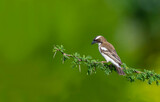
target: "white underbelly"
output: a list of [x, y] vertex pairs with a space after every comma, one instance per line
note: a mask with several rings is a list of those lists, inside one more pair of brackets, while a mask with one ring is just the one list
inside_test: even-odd
[[114, 65], [120, 68], [120, 65], [117, 63], [112, 59], [106, 55], [102, 53], [101, 53], [104, 58], [105, 58], [107, 62], [110, 62]]
[[103, 57], [104, 57], [107, 62], [110, 62], [117, 67], [121, 68], [121, 66], [112, 59], [103, 53], [101, 53], [100, 46], [100, 44], [98, 48], [99, 50], [99, 51]]

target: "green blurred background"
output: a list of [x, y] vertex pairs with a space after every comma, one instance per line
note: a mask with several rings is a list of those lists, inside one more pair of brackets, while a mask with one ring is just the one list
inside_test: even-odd
[[142, 82], [138, 81], [131, 83], [125, 78], [114, 73], [109, 76], [105, 75], [103, 71], [97, 71], [97, 73], [90, 76], [86, 76], [87, 70], [86, 66], [82, 66], [82, 72], [80, 73], [77, 68], [73, 69], [72, 68], [69, 60], [64, 64], [61, 63], [61, 54], [56, 55], [55, 59], [51, 58], [53, 57], [52, 49], [54, 44], [63, 44], [69, 54], [70, 53], [78, 52], [81, 54], [89, 55], [96, 59], [104, 60], [100, 54], [96, 45], [91, 46], [91, 43], [94, 37], [98, 35], [103, 35], [110, 42], [114, 45], [123, 63], [124, 62], [129, 66], [134, 68], [154, 70], [160, 74], [160, 0], [0, 0], [0, 102], [91, 102], [156, 102], [160, 102], [160, 86], [152, 85], [147, 85], [147, 82]]

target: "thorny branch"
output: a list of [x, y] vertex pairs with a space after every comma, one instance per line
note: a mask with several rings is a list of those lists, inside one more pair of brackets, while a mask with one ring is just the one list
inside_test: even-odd
[[[88, 75], [89, 75], [93, 73], [96, 73], [96, 70], [99, 69], [100, 69], [105, 72], [105, 74], [109, 75], [114, 71], [116, 71], [114, 65], [111, 65], [111, 63], [106, 63], [106, 61], [101, 61], [93, 59], [91, 58], [93, 57], [82, 55], [84, 56], [80, 56], [80, 54], [76, 53], [72, 54], [68, 54], [64, 52], [65, 50], [62, 44], [60, 47], [59, 45], [55, 45], [53, 50], [54, 54], [53, 57], [55, 57], [56, 53], [59, 52], [63, 55], [62, 61], [63, 63], [68, 59], [72, 58], [73, 62], [72, 60], [73, 67], [79, 67], [79, 71], [81, 72], [81, 68], [80, 65], [83, 64], [87, 66], [88, 68], [87, 76]], [[146, 81], [147, 79], [148, 83], [149, 84], [153, 84], [151, 83], [156, 82], [157, 85], [159, 85], [160, 83], [159, 84], [160, 78], [160, 74], [158, 74], [153, 71], [145, 70], [144, 68], [144, 71], [140, 71], [137, 69], [127, 67], [127, 66], [124, 62], [121, 67], [122, 67], [124, 72], [125, 72], [126, 75], [123, 77], [126, 77], [130, 82], [134, 82], [137, 79], [142, 81]]]

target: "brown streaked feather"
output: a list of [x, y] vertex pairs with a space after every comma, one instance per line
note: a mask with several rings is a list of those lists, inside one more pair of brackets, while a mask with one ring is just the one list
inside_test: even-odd
[[112, 44], [109, 43], [109, 42], [105, 42], [101, 44], [101, 47], [104, 47], [108, 50], [105, 50], [105, 51], [101, 49], [101, 52], [105, 54], [116, 62], [119, 63], [120, 66], [122, 64], [121, 60], [116, 51]]
[[[107, 41], [103, 36], [98, 36], [93, 40], [97, 42], [95, 43], [99, 43], [99, 48], [101, 55], [102, 53], [109, 57], [114, 61], [120, 65], [122, 64], [121, 60], [116, 51], [112, 44], [111, 44], [108, 42]], [[115, 66], [117, 71], [119, 75], [125, 75], [125, 74], [122, 68], [116, 65], [117, 66]], [[109, 59], [105, 57], [106, 59], [107, 60], [111, 60]], [[112, 65], [114, 63], [115, 64], [113, 61]], [[104, 48], [105, 49], [102, 48], [103, 46]], [[104, 55], [103, 56], [104, 58]]]

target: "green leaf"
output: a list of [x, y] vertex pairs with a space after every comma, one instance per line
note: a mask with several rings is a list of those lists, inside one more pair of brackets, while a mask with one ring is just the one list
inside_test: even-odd
[[129, 76], [126, 77], [128, 78], [130, 82], [134, 82], [135, 80], [135, 76], [133, 75]]
[[159, 81], [156, 81], [156, 85], [160, 85]]
[[111, 70], [108, 68], [105, 69], [105, 74], [108, 75], [111, 73]]

